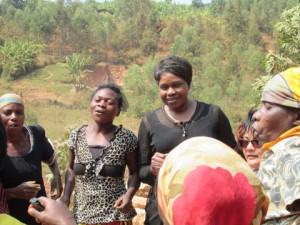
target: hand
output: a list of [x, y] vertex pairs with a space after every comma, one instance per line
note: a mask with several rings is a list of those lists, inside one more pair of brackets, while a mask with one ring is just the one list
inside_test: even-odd
[[11, 189], [8, 189], [9, 196], [11, 196], [11, 198], [16, 198], [28, 200], [34, 197], [36, 197], [37, 193], [41, 190], [41, 186], [34, 181], [28, 181], [22, 183], [16, 187]]
[[58, 200], [60, 201], [67, 207], [69, 207], [70, 203], [70, 198], [66, 197], [66, 195], [64, 195]]
[[157, 176], [162, 165], [164, 160], [168, 154], [164, 154], [157, 152], [153, 155], [153, 156], [151, 160], [150, 171], [153, 175]]
[[28, 209], [28, 213], [32, 216], [36, 218], [36, 221], [40, 223], [40, 222], [44, 225], [76, 225], [76, 223], [71, 213], [67, 207], [59, 201], [53, 200], [49, 198], [43, 197], [38, 198], [38, 199], [44, 207], [46, 209], [43, 211], [39, 211], [35, 209], [31, 204]]
[[63, 190], [62, 185], [60, 179], [58, 180], [60, 181], [56, 181], [55, 179], [52, 179], [51, 184], [50, 195], [51, 193], [51, 198], [55, 200], [59, 198], [61, 195]]
[[114, 207], [120, 211], [121, 212], [125, 214], [128, 214], [133, 208], [132, 202], [130, 197], [126, 196], [126, 194], [125, 194], [120, 197], [119, 197], [117, 201], [115, 202]]

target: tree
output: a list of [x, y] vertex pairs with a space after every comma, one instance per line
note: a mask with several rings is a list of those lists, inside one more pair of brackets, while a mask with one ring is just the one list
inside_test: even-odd
[[299, 4], [295, 7], [285, 11], [281, 14], [280, 21], [276, 24], [276, 28], [279, 33], [281, 44], [280, 49], [279, 47], [279, 52], [275, 53], [271, 52], [266, 56], [266, 69], [267, 75], [262, 76], [256, 80], [253, 86], [256, 91], [260, 92], [266, 83], [273, 75], [285, 70], [290, 67], [300, 66], [300, 20], [300, 6]]
[[225, 8], [226, 0], [212, 0], [210, 6], [211, 4], [211, 10], [213, 14], [217, 16], [221, 16], [223, 13]]
[[53, 14], [53, 3], [43, 2], [42, 3], [38, 5], [36, 9], [32, 12], [30, 12], [28, 8], [27, 13], [27, 14], [31, 15], [30, 28], [31, 33], [35, 38], [44, 43], [48, 44], [52, 36], [53, 36], [57, 25]]
[[202, 1], [203, 0], [192, 0], [192, 6], [196, 8], [200, 8], [204, 7], [204, 5]]
[[71, 57], [66, 57], [66, 65], [69, 70], [70, 75], [72, 76], [75, 90], [78, 91], [84, 87], [84, 86], [82, 83], [82, 72], [83, 72], [86, 65], [89, 60], [89, 57], [87, 56], [81, 56], [77, 54], [73, 54], [73, 56]]
[[130, 49], [131, 48], [135, 48], [140, 46], [140, 41], [142, 40], [143, 34], [146, 30], [152, 30], [154, 31], [157, 20], [156, 14], [153, 6], [153, 2], [149, 0], [117, 0], [118, 13], [119, 25], [118, 27], [121, 35], [127, 44], [126, 46]]

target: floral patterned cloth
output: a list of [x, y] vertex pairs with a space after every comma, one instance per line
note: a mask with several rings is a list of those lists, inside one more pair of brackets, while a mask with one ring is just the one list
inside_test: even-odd
[[300, 176], [299, 172], [300, 160], [300, 136], [292, 136], [280, 141], [263, 154], [260, 168], [257, 175], [261, 181], [270, 200], [269, 210], [268, 211], [265, 224], [278, 224], [283, 225], [300, 224], [299, 213], [286, 211], [286, 207], [291, 205], [295, 200], [300, 199]]

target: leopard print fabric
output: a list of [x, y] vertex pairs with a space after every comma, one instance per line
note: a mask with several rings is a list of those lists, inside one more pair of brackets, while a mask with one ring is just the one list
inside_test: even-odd
[[114, 136], [107, 147], [104, 148], [102, 156], [97, 160], [93, 160], [86, 139], [85, 129], [88, 125], [85, 125], [71, 133], [68, 141], [69, 149], [75, 153], [75, 163], [81, 163], [86, 165], [85, 175], [76, 175], [75, 183], [74, 206], [74, 216], [77, 223], [106, 223], [116, 221], [127, 221], [132, 219], [136, 214], [135, 208], [128, 214], [124, 214], [113, 207], [114, 204], [117, 199], [126, 192], [124, 176], [120, 177], [106, 177], [99, 175], [95, 176], [95, 172], [93, 172], [89, 169], [91, 164], [95, 164], [96, 171], [100, 171], [103, 165], [108, 165], [123, 166], [124, 170], [126, 166], [126, 154], [133, 151], [136, 151], [138, 147], [137, 139], [133, 132], [121, 126], [117, 128]]

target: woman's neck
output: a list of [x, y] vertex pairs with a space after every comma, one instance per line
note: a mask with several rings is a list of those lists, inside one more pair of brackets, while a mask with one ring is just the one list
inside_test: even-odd
[[107, 124], [102, 124], [100, 125], [96, 123], [93, 123], [86, 128], [86, 137], [88, 145], [92, 145], [107, 146], [109, 142], [113, 137], [116, 130], [116, 126], [115, 125], [111, 123]]
[[90, 129], [92, 132], [105, 134], [112, 133], [110, 132], [114, 131], [116, 126], [112, 123], [99, 124], [97, 123], [93, 123], [90, 125]]
[[7, 144], [7, 152], [9, 156], [16, 156], [23, 155], [29, 152], [31, 144], [30, 145], [29, 135], [28, 131], [26, 129], [22, 129], [22, 131], [11, 134], [12, 133], [8, 133]]
[[185, 122], [190, 120], [195, 112], [197, 103], [194, 101], [188, 100], [184, 106], [179, 109], [177, 109], [175, 110], [166, 105], [164, 107], [165, 111], [169, 117], [173, 119], [176, 122]]
[[13, 132], [7, 132], [7, 142], [10, 143], [17, 143], [22, 142], [28, 138], [28, 132], [22, 128], [20, 131], [15, 132], [11, 133]]

